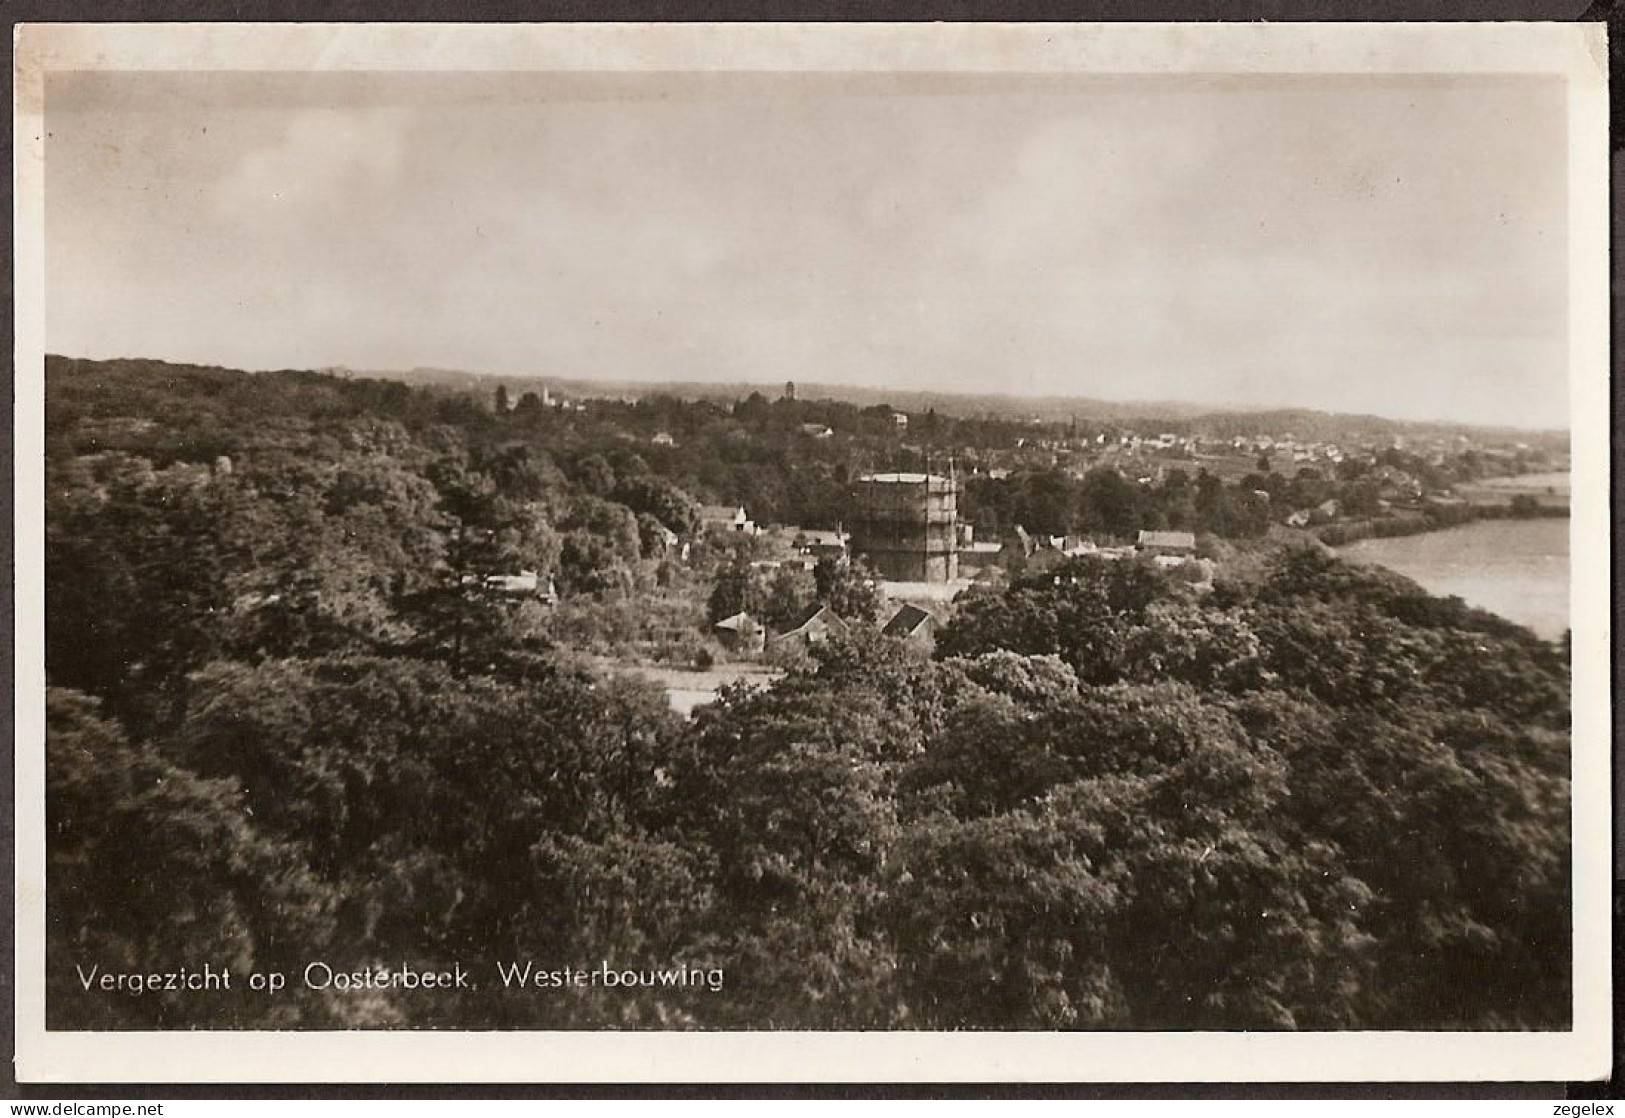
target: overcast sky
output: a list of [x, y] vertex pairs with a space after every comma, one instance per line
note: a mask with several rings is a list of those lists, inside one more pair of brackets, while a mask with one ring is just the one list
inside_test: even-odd
[[1567, 427], [1564, 87], [1540, 78], [843, 77], [771, 75], [244, 75], [53, 74], [47, 95], [47, 349], [79, 357], [141, 356], [254, 369], [343, 365], [371, 371], [431, 366], [506, 374], [650, 380], [799, 381], [1326, 409], [1526, 426]]

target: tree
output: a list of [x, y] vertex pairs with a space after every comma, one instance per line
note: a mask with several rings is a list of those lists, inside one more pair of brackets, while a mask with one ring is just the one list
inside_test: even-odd
[[558, 504], [566, 480], [547, 454], [534, 451], [523, 443], [514, 443], [496, 449], [474, 454], [471, 464], [476, 471], [490, 479], [499, 495], [514, 502]]
[[1017, 520], [1031, 530], [1048, 535], [1061, 535], [1072, 531], [1078, 519], [1076, 486], [1071, 477], [1058, 469], [1023, 475], [1015, 510]]
[[626, 479], [614, 489], [615, 499], [635, 513], [653, 516], [669, 530], [685, 538], [694, 536], [700, 529], [699, 505], [688, 493], [664, 478], [651, 475]]
[[639, 557], [641, 548], [635, 515], [626, 506], [616, 502], [583, 495], [574, 500], [559, 526], [564, 530], [590, 534], [600, 539], [607, 551], [623, 563], [634, 563]]
[[[842, 513], [849, 450], [798, 438], [796, 423], [829, 422], [857, 441], [894, 439], [886, 411], [824, 402], [613, 401], [499, 421], [477, 392], [454, 398], [361, 379], [52, 359], [48, 381], [47, 626], [48, 1021], [55, 1027], [1565, 1029], [1572, 1004], [1569, 647], [1320, 548], [1248, 542], [1293, 502], [1360, 479], [1253, 474], [1230, 486], [1205, 472], [1142, 484], [1108, 469], [973, 478], [962, 510], [986, 527], [1015, 519], [1116, 534], [1187, 521], [1222, 535], [1217, 584], [1197, 588], [1134, 558], [1060, 560], [957, 604], [929, 660], [857, 623], [772, 682], [741, 682], [681, 721], [658, 686], [605, 671], [571, 649], [692, 662], [703, 622], [746, 611], [783, 625], [818, 598], [846, 617], [874, 620], [874, 576], [861, 562], [766, 574], [770, 541], [733, 535], [701, 542], [650, 591], [655, 545], [686, 518], [690, 492], [747, 500], [760, 517], [832, 522]], [[257, 998], [86, 997], [75, 962], [135, 973], [201, 959], [293, 972], [312, 958], [456, 963], [491, 974], [496, 961], [570, 959], [722, 971], [721, 991], [510, 990]], [[997, 420], [941, 420], [957, 442], [1008, 448], [1031, 429]], [[565, 602], [505, 592], [520, 569], [557, 577]], [[644, 463], [625, 448], [657, 428], [683, 432], [683, 445]], [[1418, 477], [1451, 473], [1396, 451], [1394, 464]]]
[[1369, 480], [1362, 480], [1345, 485], [1341, 492], [1341, 501], [1343, 512], [1349, 516], [1374, 516], [1379, 510], [1379, 485]]
[[216, 478], [205, 467], [179, 464], [156, 470], [148, 460], [109, 454], [79, 465], [52, 487], [45, 544], [46, 596], [53, 620], [46, 633], [46, 657], [51, 683], [84, 690], [108, 700], [116, 711], [144, 726], [184, 715], [187, 673], [216, 654], [227, 635], [221, 623], [231, 606], [234, 559], [220, 528], [254, 514], [243, 486], [230, 477]]
[[940, 656], [974, 656], [1001, 649], [1028, 655], [1058, 655], [1086, 682], [1109, 683], [1121, 678], [1123, 646], [1129, 625], [1142, 619], [1149, 604], [1165, 591], [1166, 581], [1149, 564], [1136, 561], [1111, 561], [1085, 556], [1067, 560], [1051, 570], [1019, 577], [1004, 594], [971, 599], [937, 635], [936, 648]]
[[624, 557], [613, 543], [600, 534], [587, 529], [578, 529], [567, 532], [563, 538], [558, 565], [558, 588], [563, 595], [603, 595], [628, 588], [630, 580]]
[[708, 623], [713, 624], [742, 612], [758, 617], [762, 615], [766, 599], [755, 571], [747, 562], [734, 561], [719, 571], [707, 604]]
[[760, 602], [761, 620], [770, 631], [784, 631], [797, 625], [806, 615], [817, 591], [815, 580], [802, 569], [786, 565], [777, 571], [763, 593]]
[[[285, 1000], [248, 992], [245, 977], [254, 969], [288, 968], [320, 951], [331, 934], [335, 896], [306, 870], [297, 844], [260, 835], [230, 782], [203, 779], [165, 759], [149, 746], [134, 744], [82, 693], [52, 688], [47, 691], [46, 762], [46, 823], [48, 864], [47, 1013], [52, 1029], [171, 1028], [211, 1023], [223, 1027], [287, 1027], [305, 1013], [315, 1022], [343, 1022], [344, 1011], [303, 990], [290, 991]], [[202, 969], [205, 964], [232, 975], [233, 988], [202, 993], [156, 990], [142, 997], [109, 997], [98, 989], [87, 992], [79, 978], [82, 971]]]
[[614, 491], [618, 483], [615, 471], [601, 454], [589, 453], [576, 462], [573, 475], [576, 482], [586, 493], [596, 496], [607, 497]]
[[1140, 527], [1141, 514], [1139, 488], [1114, 469], [1098, 468], [1089, 471], [1083, 479], [1078, 497], [1078, 525], [1084, 530], [1104, 532], [1120, 536], [1131, 535]]
[[[565, 571], [565, 554], [557, 533], [535, 504], [503, 495], [497, 479], [456, 459], [446, 459], [432, 465], [428, 473], [439, 495], [437, 507], [439, 526], [445, 533], [444, 565], [435, 584], [401, 599], [401, 612], [418, 632], [417, 645], [424, 651], [447, 660], [458, 672], [475, 660], [488, 658], [505, 643], [508, 622], [519, 603], [513, 596], [501, 593], [495, 581], [525, 569]], [[506, 458], [506, 464], [518, 465], [524, 458]]]
[[1080, 846], [1099, 850], [1101, 839], [1085, 813], [1044, 809], [962, 821], [932, 816], [910, 827], [899, 843], [897, 886], [887, 899], [888, 918], [896, 929], [900, 957], [899, 996], [909, 1008], [909, 1023], [918, 1028], [1068, 1029], [1106, 1026], [1128, 1018], [1103, 954], [1102, 935], [1116, 901], [1116, 891], [1079, 853]]
[[1148, 608], [1143, 622], [1126, 633], [1120, 663], [1125, 678], [1150, 683], [1161, 679], [1180, 680], [1211, 691], [1244, 691], [1265, 685], [1273, 678], [1264, 663], [1264, 646], [1242, 610], [1220, 611], [1188, 603], [1167, 603]]
[[713, 931], [708, 956], [728, 965], [729, 986], [714, 1004], [712, 1020], [724, 1025], [800, 1028], [890, 1027], [898, 1023], [894, 959], [877, 912], [885, 891], [880, 874], [897, 835], [888, 759], [908, 750], [914, 727], [898, 690], [877, 679], [887, 668], [848, 661], [798, 671], [769, 691], [732, 693], [702, 712], [671, 762], [671, 826], [712, 852], [717, 870], [708, 925]]
[[862, 558], [853, 559], [843, 558], [823, 558], [815, 565], [813, 573], [817, 599], [842, 618], [872, 623], [881, 609], [881, 600], [874, 572]]
[[[215, 666], [200, 675], [198, 713], [168, 748], [173, 763], [236, 788], [239, 801], [267, 838], [299, 844], [314, 875], [342, 899], [334, 913], [336, 941], [361, 958], [409, 956], [426, 964], [456, 960], [492, 972], [495, 960], [529, 958], [560, 945], [586, 947], [588, 897], [566, 906], [558, 898], [571, 881], [614, 880], [619, 865], [674, 856], [643, 830], [663, 792], [653, 770], [671, 750], [664, 740], [675, 729], [662, 694], [647, 684], [591, 678], [550, 660], [516, 659], [497, 673], [455, 675], [447, 665], [404, 659], [349, 658]], [[570, 1023], [573, 1007], [538, 1007], [533, 993], [520, 1004], [492, 1004], [482, 989], [461, 1000], [437, 994], [434, 1009], [438, 1020], [490, 1022], [516, 1012], [522, 1021]], [[628, 939], [589, 945], [619, 959], [621, 949], [645, 951], [670, 915], [622, 932]], [[661, 887], [675, 904], [683, 888], [704, 899], [676, 864]], [[652, 868], [636, 877], [653, 889], [659, 874]]]

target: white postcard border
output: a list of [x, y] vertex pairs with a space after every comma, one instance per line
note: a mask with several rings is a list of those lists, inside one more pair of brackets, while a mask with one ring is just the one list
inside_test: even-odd
[[[19, 26], [14, 44], [15, 452], [16, 1076], [21, 1082], [471, 1082], [1472, 1081], [1557, 1081], [1604, 1078], [1611, 1064], [1611, 784], [1607, 55], [1604, 24], [1235, 24], [671, 24], [484, 25], [384, 24], [40, 24]], [[1545, 1033], [849, 1033], [273, 1032], [69, 1033], [44, 1030], [44, 692], [43, 633], [44, 85], [47, 71], [86, 70], [868, 71], [1153, 73], [1550, 74], [1566, 77], [1569, 91], [1570, 392], [1572, 404], [1571, 605], [1573, 640], [1574, 1018], [1572, 1031]]]

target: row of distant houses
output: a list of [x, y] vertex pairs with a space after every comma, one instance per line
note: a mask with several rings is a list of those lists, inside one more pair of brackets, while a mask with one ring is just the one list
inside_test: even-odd
[[[856, 623], [840, 616], [820, 602], [813, 606], [797, 624], [777, 634], [769, 634], [761, 622], [744, 612], [737, 613], [716, 623], [712, 630], [719, 643], [733, 652], [746, 655], [769, 654], [808, 649], [850, 632]], [[916, 605], [906, 603], [899, 606], [881, 628], [881, 635], [927, 648], [935, 634], [938, 617]]]
[[[718, 642], [731, 651], [744, 655], [773, 654], [792, 649], [805, 649], [849, 632], [856, 622], [841, 617], [822, 604], [816, 604], [796, 625], [772, 635], [759, 621], [744, 611], [718, 621], [711, 629]], [[1175, 531], [1141, 531], [1133, 546], [1101, 548], [1088, 541], [1047, 536], [1041, 543], [1023, 533], [1036, 549], [1043, 548], [1057, 555], [1092, 555], [1106, 560], [1148, 556], [1161, 570], [1187, 570], [1201, 582], [1211, 582], [1214, 567], [1210, 560], [1196, 559], [1194, 533]], [[929, 648], [940, 619], [918, 604], [900, 603], [881, 627], [882, 635]], [[835, 532], [797, 537], [820, 542], [824, 547], [845, 549], [844, 533]]]
[[[976, 555], [996, 555], [1013, 544], [1029, 555], [1038, 548], [1046, 547], [1061, 551], [1068, 555], [1096, 552], [1104, 555], [1114, 549], [1098, 547], [1085, 536], [1040, 536], [1029, 533], [1018, 525], [1004, 541], [975, 541], [973, 527], [967, 522], [958, 526], [960, 552]], [[851, 535], [838, 526], [834, 529], [789, 528], [796, 551], [820, 558], [845, 554]], [[1140, 531], [1132, 548], [1115, 549], [1126, 553], [1193, 556], [1196, 546], [1194, 533], [1182, 531]], [[758, 536], [764, 529], [751, 519], [745, 507], [729, 505], [703, 505], [699, 517], [703, 529]]]
[[1196, 543], [1194, 533], [1182, 531], [1141, 530], [1134, 544], [1118, 546], [1096, 544], [1092, 539], [1079, 535], [1049, 535], [1032, 533], [1017, 524], [999, 541], [978, 541], [968, 536], [960, 544], [961, 567], [972, 569], [1014, 558], [1026, 560], [1045, 555], [1068, 558], [1086, 555], [1107, 560], [1141, 557], [1184, 561], [1195, 557]]
[[[1195, 559], [1195, 534], [1179, 531], [1141, 531], [1134, 546], [1100, 546], [1081, 536], [1036, 536], [1017, 526], [1003, 542], [966, 540], [960, 547], [962, 568], [969, 574], [1017, 554], [1026, 561], [1036, 557], [1067, 558], [1086, 555], [1108, 560], [1150, 556], [1164, 570], [1180, 567]], [[782, 558], [757, 560], [753, 565], [764, 569], [796, 566], [810, 570], [819, 559], [845, 557], [850, 547], [850, 533], [837, 529], [795, 529], [791, 538], [793, 554]], [[534, 596], [552, 604], [559, 599], [553, 578], [528, 568], [513, 573], [489, 575], [484, 581], [485, 588], [499, 593]], [[706, 506], [706, 523], [731, 531], [754, 535], [760, 531], [742, 507]], [[675, 534], [662, 528], [668, 548], [681, 545]]]
[[[802, 435], [817, 440], [825, 440], [833, 438], [836, 433], [827, 423], [807, 422], [800, 425], [799, 429]], [[650, 438], [651, 445], [669, 448], [679, 445], [674, 437], [669, 431], [659, 431]], [[908, 429], [909, 417], [902, 412], [892, 412], [891, 419], [894, 427], [899, 431]]]

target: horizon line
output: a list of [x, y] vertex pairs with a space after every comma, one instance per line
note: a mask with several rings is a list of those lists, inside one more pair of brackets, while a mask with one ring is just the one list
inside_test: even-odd
[[786, 379], [769, 381], [681, 379], [650, 380], [535, 373], [505, 373], [418, 364], [407, 369], [364, 369], [341, 363], [305, 367], [285, 365], [254, 368], [140, 356], [100, 357], [76, 356], [46, 350], [44, 357], [91, 362], [148, 361], [160, 364], [218, 369], [252, 375], [283, 372], [308, 372], [330, 375], [345, 373], [358, 377], [387, 380], [415, 373], [452, 375], [489, 380], [534, 381], [657, 389], [684, 386], [727, 388], [772, 389], [792, 384], [830, 391], [943, 396], [966, 401], [985, 400], [1103, 405], [1126, 409], [1184, 409], [1197, 413], [1174, 420], [1182, 423], [1194, 419], [1296, 411], [1349, 420], [1371, 420], [1412, 427], [1443, 427], [1549, 435], [1572, 435], [1572, 425], [1550, 427], [1439, 418], [1407, 418], [1370, 412], [1343, 412], [1306, 404], [1278, 403], [1273, 404], [1207, 403], [1190, 399], [1126, 399], [1059, 393], [1029, 394], [1011, 391], [974, 391], [933, 387], [913, 388], [896, 385], [873, 386], [834, 381]]

